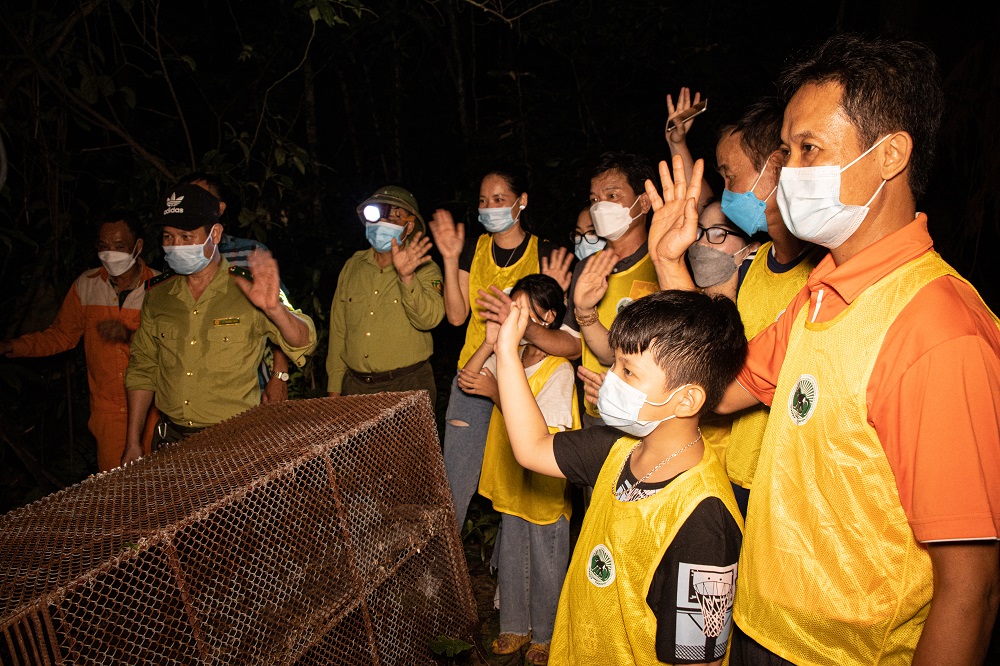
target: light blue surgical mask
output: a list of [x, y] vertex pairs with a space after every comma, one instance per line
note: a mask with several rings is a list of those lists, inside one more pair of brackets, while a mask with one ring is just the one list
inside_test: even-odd
[[[217, 249], [212, 238], [210, 232], [208, 238], [202, 244], [164, 246], [166, 264], [176, 273], [182, 275], [191, 275], [199, 272], [208, 266]], [[211, 241], [212, 245], [212, 253], [206, 257], [204, 249]]]
[[639, 413], [644, 404], [659, 406], [669, 403], [678, 392], [691, 384], [686, 384], [677, 388], [662, 402], [650, 402], [644, 392], [629, 385], [614, 372], [609, 369], [599, 391], [597, 408], [604, 423], [635, 437], [642, 438], [651, 433], [659, 424], [676, 417], [676, 413], [659, 420], [644, 421], [638, 419]]
[[384, 222], [366, 223], [366, 238], [376, 252], [391, 252], [391, 240], [395, 238], [397, 245], [402, 246], [402, 237], [406, 227]]
[[768, 162], [761, 171], [752, 187], [744, 193], [735, 193], [725, 188], [721, 198], [721, 209], [724, 215], [749, 236], [768, 230], [766, 216], [766, 201], [777, 191], [777, 186], [762, 201], [755, 195], [754, 191], [768, 166]]
[[598, 238], [597, 242], [589, 242], [582, 234], [578, 239], [574, 241], [574, 253], [578, 260], [582, 260], [589, 256], [595, 254], [606, 247], [606, 240], [602, 238]]
[[478, 220], [489, 233], [501, 233], [508, 230], [516, 223], [519, 218], [521, 209], [519, 209], [517, 219], [512, 215], [512, 208], [479, 208]]

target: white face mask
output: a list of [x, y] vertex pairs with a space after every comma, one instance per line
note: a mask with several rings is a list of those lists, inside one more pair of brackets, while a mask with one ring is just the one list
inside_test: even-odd
[[783, 167], [780, 174], [777, 193], [777, 203], [783, 219], [791, 233], [802, 240], [820, 245], [829, 249], [836, 249], [855, 233], [868, 214], [870, 205], [885, 184], [885, 179], [864, 206], [843, 204], [840, 199], [841, 174], [868, 154], [892, 134], [884, 137], [842, 169], [838, 165], [807, 167]]
[[686, 384], [675, 389], [663, 402], [656, 403], [648, 401], [645, 393], [629, 385], [614, 372], [609, 369], [599, 391], [597, 408], [604, 423], [636, 437], [645, 437], [661, 423], [676, 417], [676, 413], [659, 420], [645, 421], [639, 420], [638, 414], [645, 403], [658, 407], [669, 403], [677, 393], [690, 385]]
[[641, 199], [637, 198], [631, 206], [627, 208], [614, 202], [602, 201], [593, 204], [590, 210], [594, 225], [594, 229], [598, 236], [610, 241], [614, 241], [624, 235], [630, 225], [639, 216], [631, 217], [631, 210]]
[[[184, 245], [164, 246], [165, 258], [166, 262], [175, 273], [182, 275], [189, 275], [197, 273], [208, 266], [217, 249], [210, 233], [207, 239], [202, 244]], [[209, 242], [213, 243], [212, 254], [206, 257], [204, 249]]]
[[98, 253], [98, 257], [108, 274], [113, 277], [117, 277], [127, 272], [135, 264], [138, 253], [138, 240], [132, 253], [128, 253], [116, 251], [103, 251]]

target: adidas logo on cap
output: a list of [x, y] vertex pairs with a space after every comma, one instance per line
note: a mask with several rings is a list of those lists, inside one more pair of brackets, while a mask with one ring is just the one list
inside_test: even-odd
[[164, 215], [175, 213], [184, 213], [184, 209], [179, 207], [184, 198], [184, 196], [177, 197], [176, 193], [173, 193], [167, 197], [166, 202], [167, 207], [164, 211]]

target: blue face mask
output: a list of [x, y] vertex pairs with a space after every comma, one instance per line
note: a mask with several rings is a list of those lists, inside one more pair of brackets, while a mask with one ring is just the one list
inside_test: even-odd
[[478, 220], [489, 233], [501, 233], [511, 228], [518, 220], [512, 216], [512, 208], [479, 208]]
[[402, 246], [402, 237], [406, 227], [384, 222], [366, 223], [366, 238], [376, 252], [391, 252], [391, 240], [396, 239], [397, 245]]
[[753, 186], [745, 193], [735, 193], [725, 188], [721, 198], [721, 209], [724, 215], [746, 234], [752, 237], [756, 232], [767, 232], [766, 207], [766, 200], [773, 194], [774, 190], [763, 200], [758, 199], [754, 191], [768, 165], [765, 164]]
[[605, 248], [606, 244], [606, 240], [602, 238], [598, 238], [597, 242], [591, 243], [581, 236], [579, 239], [574, 242], [574, 253], [578, 260], [582, 260], [589, 256], [594, 254]]
[[[197, 273], [206, 268], [217, 250], [210, 234], [204, 243], [192, 245], [164, 246], [165, 260], [169, 267], [176, 273], [182, 275], [189, 275]], [[210, 242], [213, 243], [212, 253], [206, 257], [204, 249]]]
[[648, 401], [645, 393], [629, 385], [614, 372], [609, 369], [599, 391], [597, 408], [604, 423], [635, 437], [642, 438], [651, 433], [661, 423], [676, 417], [676, 413], [660, 420], [645, 421], [639, 420], [639, 413], [644, 404], [659, 406], [667, 404], [680, 391], [690, 385], [686, 384], [675, 389], [663, 402], [656, 403]]

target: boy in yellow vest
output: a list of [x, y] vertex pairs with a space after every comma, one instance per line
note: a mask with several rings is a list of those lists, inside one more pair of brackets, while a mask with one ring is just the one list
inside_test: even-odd
[[506, 424], [515, 459], [526, 469], [595, 488], [560, 597], [549, 660], [554, 664], [718, 663], [725, 655], [741, 537], [742, 521], [725, 470], [711, 449], [703, 444], [698, 426], [700, 415], [715, 404], [744, 361], [747, 344], [736, 306], [728, 299], [693, 292], [669, 291], [646, 296], [628, 305], [617, 316], [608, 335], [615, 359], [600, 390], [598, 409], [606, 425], [551, 435], [534, 401], [516, 350], [527, 324], [529, 312], [515, 307], [501, 328], [496, 346], [498, 382], [503, 413], [519, 415]]
[[974, 289], [934, 252], [925, 214], [917, 213], [917, 202], [927, 184], [943, 102], [936, 57], [924, 44], [843, 35], [831, 37], [810, 58], [787, 69], [780, 82], [788, 100], [781, 130], [784, 160], [776, 194], [783, 218], [793, 235], [830, 249], [781, 317], [751, 341], [747, 364], [717, 409], [726, 413], [761, 403], [772, 405], [750, 497], [734, 617], [732, 664], [983, 664], [1000, 593], [1000, 327]]

